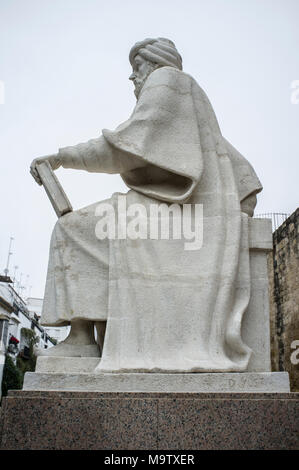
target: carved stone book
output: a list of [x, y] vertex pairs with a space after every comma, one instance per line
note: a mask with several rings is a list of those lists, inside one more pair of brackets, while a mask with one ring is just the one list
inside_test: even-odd
[[37, 170], [43, 185], [47, 194], [56, 213], [58, 218], [69, 212], [73, 210], [72, 206], [61, 185], [57, 177], [54, 173], [49, 162], [46, 161], [37, 165]]

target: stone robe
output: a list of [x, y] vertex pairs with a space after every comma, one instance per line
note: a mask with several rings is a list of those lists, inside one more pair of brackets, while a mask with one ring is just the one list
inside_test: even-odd
[[170, 203], [203, 205], [203, 244], [200, 250], [188, 251], [184, 249], [185, 240], [124, 239], [97, 240], [95, 230], [98, 217], [94, 214], [97, 207], [108, 202], [117, 209], [117, 192], [111, 199], [68, 214], [58, 220], [52, 236], [42, 322], [46, 325], [64, 325], [77, 318], [96, 321], [108, 320], [102, 356], [97, 372], [160, 372], [245, 371], [252, 351], [241, 339], [242, 318], [250, 299], [250, 281], [248, 235], [248, 214], [241, 211], [242, 206], [263, 188], [250, 164], [222, 136], [213, 110], [205, 94], [192, 77], [172, 67], [163, 67], [152, 72], [145, 82], [131, 117], [114, 131], [103, 130], [103, 135], [86, 143], [60, 150], [62, 166], [95, 172], [120, 173], [130, 190], [125, 196], [127, 205], [141, 204], [148, 209], [151, 204]]

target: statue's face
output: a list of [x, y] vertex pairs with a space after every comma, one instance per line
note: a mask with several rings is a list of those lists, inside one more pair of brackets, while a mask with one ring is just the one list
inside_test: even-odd
[[132, 80], [135, 86], [135, 90], [134, 91], [136, 98], [138, 98], [139, 94], [146, 79], [152, 71], [156, 68], [155, 64], [153, 64], [140, 56], [140, 55], [137, 54], [134, 59], [133, 64], [133, 71], [129, 78], [131, 80]]

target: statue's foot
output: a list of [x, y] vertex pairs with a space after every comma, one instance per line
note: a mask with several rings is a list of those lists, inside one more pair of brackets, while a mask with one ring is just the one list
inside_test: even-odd
[[35, 353], [37, 356], [58, 357], [100, 357], [100, 353], [99, 348], [97, 344], [71, 344], [65, 341], [63, 341], [56, 346], [46, 349], [35, 349]]

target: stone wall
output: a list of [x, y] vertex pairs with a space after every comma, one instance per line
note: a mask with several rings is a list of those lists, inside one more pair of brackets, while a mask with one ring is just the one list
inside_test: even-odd
[[299, 391], [299, 363], [297, 364], [299, 357], [299, 258], [298, 254], [299, 236], [299, 208], [273, 233], [273, 252], [269, 254], [268, 259], [270, 299], [271, 354], [272, 371], [288, 371], [290, 376], [291, 388], [292, 391]]

